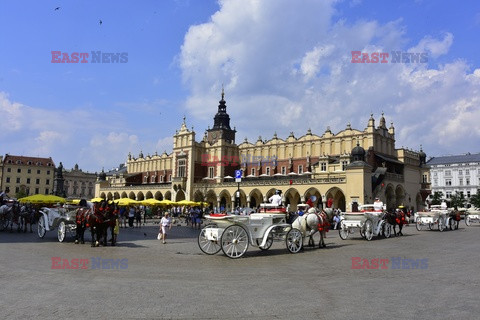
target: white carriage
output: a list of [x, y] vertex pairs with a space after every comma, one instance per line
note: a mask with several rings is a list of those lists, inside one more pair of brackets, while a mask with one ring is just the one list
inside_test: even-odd
[[63, 242], [66, 238], [67, 234], [74, 235], [76, 231], [76, 206], [64, 206], [66, 207], [49, 208], [45, 207], [40, 209], [40, 213], [41, 215], [38, 222], [38, 237], [43, 238], [47, 231], [51, 231], [57, 228], [57, 237], [59, 242]]
[[477, 223], [480, 222], [480, 209], [472, 207], [470, 208], [468, 208], [465, 212], [465, 223], [468, 227], [469, 226], [473, 223]]
[[373, 237], [381, 234], [387, 238], [389, 238], [391, 234], [391, 226], [384, 218], [386, 213], [382, 210], [375, 210], [373, 205], [367, 204], [359, 207], [360, 212], [349, 212], [341, 213], [340, 220], [341, 218], [339, 233], [341, 239], [346, 240], [350, 234], [353, 234], [357, 228], [361, 236], [370, 241]]
[[261, 213], [253, 213], [249, 215], [236, 215], [212, 214], [205, 217], [208, 221], [206, 226], [202, 229], [198, 238], [198, 244], [201, 250], [205, 253], [211, 255], [215, 254], [222, 250], [225, 255], [233, 259], [242, 257], [245, 253], [250, 245], [257, 246], [262, 250], [268, 250], [272, 245], [274, 241], [285, 241], [288, 251], [292, 253], [296, 253], [300, 251], [303, 245], [303, 236], [300, 230], [293, 228], [286, 221], [286, 212], [285, 208], [277, 207], [270, 204], [261, 204]]
[[456, 223], [455, 219], [451, 215], [451, 211], [445, 207], [440, 205], [432, 205], [429, 211], [423, 211], [415, 213], [416, 227], [419, 232], [426, 226], [431, 230], [433, 230], [436, 224], [439, 231], [444, 231], [448, 225], [452, 231]]

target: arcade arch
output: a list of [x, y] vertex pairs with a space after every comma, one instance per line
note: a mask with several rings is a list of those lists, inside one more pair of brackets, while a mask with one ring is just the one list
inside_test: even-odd
[[308, 189], [307, 189], [304, 195], [305, 203], [311, 196], [315, 196], [314, 207], [322, 207], [322, 198], [320, 193], [317, 188], [312, 187]]
[[250, 208], [257, 208], [263, 201], [263, 196], [259, 189], [256, 188], [252, 190], [249, 195]]
[[333, 187], [326, 192], [326, 201], [331, 198], [333, 200], [332, 207], [338, 209], [339, 209], [344, 212], [346, 211], [346, 201], [345, 196], [343, 192], [340, 188], [336, 187]]

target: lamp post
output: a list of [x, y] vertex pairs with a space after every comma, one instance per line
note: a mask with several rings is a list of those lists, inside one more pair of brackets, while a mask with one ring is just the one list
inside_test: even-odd
[[235, 180], [237, 183], [236, 200], [236, 207], [239, 207], [240, 205], [240, 184], [243, 173], [243, 170], [235, 170]]

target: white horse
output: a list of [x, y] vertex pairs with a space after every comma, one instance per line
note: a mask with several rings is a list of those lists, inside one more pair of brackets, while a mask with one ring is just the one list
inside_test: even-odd
[[326, 230], [328, 222], [327, 218], [325, 214], [319, 213], [313, 208], [310, 208], [307, 213], [303, 215], [298, 217], [292, 224], [292, 228], [296, 228], [301, 231], [304, 238], [308, 236], [309, 238], [309, 245], [314, 247], [313, 235], [319, 231], [320, 237], [319, 248], [326, 247], [324, 240], [326, 236]]
[[6, 230], [10, 225], [10, 231], [14, 230], [13, 229], [13, 225], [15, 222], [15, 215], [16, 209], [15, 211], [14, 205], [9, 205], [5, 204], [0, 207], [0, 230]]
[[19, 227], [21, 231], [23, 228], [23, 232], [27, 232], [27, 224], [30, 224], [30, 230], [31, 234], [33, 232], [32, 227], [33, 222], [34, 224], [34, 211], [30, 205], [22, 205], [19, 210]]

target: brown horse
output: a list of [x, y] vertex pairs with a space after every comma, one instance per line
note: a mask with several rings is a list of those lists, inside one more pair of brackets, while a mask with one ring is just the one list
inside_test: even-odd
[[104, 216], [104, 226], [103, 231], [104, 241], [104, 245], [107, 245], [107, 241], [108, 231], [109, 229], [111, 233], [111, 245], [115, 247], [117, 240], [117, 235], [115, 232], [115, 227], [116, 227], [119, 216], [119, 210], [118, 206], [114, 203], [111, 204], [105, 207]]
[[91, 225], [92, 239], [96, 234], [97, 240], [95, 243], [96, 246], [100, 245], [107, 246], [108, 231], [110, 228], [111, 234], [111, 245], [115, 247], [117, 240], [117, 236], [115, 233], [115, 227], [117, 223], [119, 211], [117, 205], [113, 203], [109, 205], [107, 201], [102, 201], [97, 207], [94, 214], [95, 219], [92, 218], [90, 222]]
[[450, 230], [458, 230], [459, 224], [460, 219], [461, 221], [460, 211], [456, 210], [449, 213], [450, 221]]
[[[403, 235], [402, 231], [403, 227], [403, 225], [408, 224], [407, 217], [410, 217], [410, 213], [406, 213], [402, 210], [398, 209], [394, 212], [387, 212], [386, 217], [387, 222], [391, 225], [393, 226], [394, 236], [399, 236]], [[397, 224], [399, 227], [399, 231], [397, 234], [396, 229]]]

